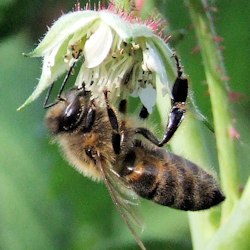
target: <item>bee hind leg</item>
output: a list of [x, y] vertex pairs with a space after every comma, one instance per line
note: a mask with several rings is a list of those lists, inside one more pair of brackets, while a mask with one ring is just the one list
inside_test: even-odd
[[161, 142], [160, 141], [153, 133], [154, 132], [152, 132], [146, 128], [142, 127], [139, 127], [135, 129], [135, 133], [140, 134], [150, 141], [157, 146], [159, 146], [157, 145]]
[[160, 147], [166, 144], [172, 137], [180, 125], [183, 120], [185, 116], [186, 109], [182, 107], [179, 107], [179, 104], [177, 104], [173, 106], [169, 115], [168, 123], [167, 124], [165, 133], [163, 139], [158, 144]]
[[158, 145], [160, 147], [167, 143], [172, 137], [180, 125], [183, 120], [185, 115], [186, 109], [185, 103], [187, 98], [188, 92], [188, 79], [182, 76], [181, 66], [180, 66], [178, 57], [177, 55], [173, 55], [176, 61], [177, 71], [177, 77], [174, 83], [172, 91], [171, 110], [169, 115], [168, 122], [166, 128], [165, 134], [162, 140]]
[[168, 123], [166, 131], [164, 136], [162, 140], [160, 140], [148, 129], [143, 127], [139, 127], [135, 129], [135, 133], [140, 134], [157, 146], [161, 147], [165, 145], [171, 138], [179, 126], [181, 122], [184, 117], [184, 115], [181, 110], [180, 112], [178, 109], [171, 112], [170, 116], [171, 114], [173, 117], [173, 119], [170, 119], [169, 123]]
[[117, 154], [119, 154], [121, 150], [121, 136], [119, 132], [119, 126], [117, 117], [114, 110], [110, 105], [109, 103], [107, 93], [108, 95], [108, 91], [104, 91], [105, 101], [106, 101], [107, 111], [110, 123], [113, 130], [112, 133], [112, 143], [114, 151]]
[[[145, 128], [140, 127], [135, 130], [135, 134], [136, 133], [143, 135], [143, 136], [154, 144], [160, 147], [164, 146], [172, 137], [180, 125], [183, 120], [185, 115], [186, 109], [185, 103], [187, 98], [188, 92], [188, 82], [187, 78], [182, 77], [182, 73], [181, 68], [178, 57], [175, 55], [172, 56], [176, 59], [177, 73], [177, 77], [173, 86], [172, 92], [171, 109], [169, 116], [168, 121], [166, 128], [165, 133], [162, 140], [158, 140], [158, 138], [149, 130]], [[148, 117], [148, 113], [146, 108], [143, 106], [140, 113], [140, 118], [145, 119]]]

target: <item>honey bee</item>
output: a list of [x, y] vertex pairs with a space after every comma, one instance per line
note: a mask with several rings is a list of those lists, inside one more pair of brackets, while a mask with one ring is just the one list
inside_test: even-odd
[[[182, 77], [183, 72], [182, 72], [178, 56], [174, 54], [173, 56], [176, 60], [177, 72], [177, 77], [173, 85], [172, 91], [171, 104], [171, 109], [168, 117], [168, 121], [163, 139], [159, 140], [148, 130], [144, 128], [138, 128], [137, 133], [141, 134], [156, 145], [160, 147], [164, 146], [172, 137], [182, 122], [185, 116], [186, 108], [185, 102], [187, 98], [188, 92], [188, 81], [186, 77]], [[51, 84], [46, 97], [44, 103], [43, 107], [46, 109], [51, 107], [55, 105], [64, 99], [61, 96], [67, 82], [69, 78], [72, 73], [76, 63], [73, 63], [65, 77], [63, 82], [59, 90], [56, 101], [48, 104], [48, 101], [54, 85], [54, 82]], [[146, 108], [143, 106], [140, 113], [140, 118], [144, 119], [148, 117], [149, 114]], [[213, 131], [209, 123], [207, 123], [203, 116], [202, 119], [204, 121], [209, 128], [209, 129]], [[120, 110], [122, 113], [122, 104]]]
[[95, 180], [104, 180], [115, 205], [134, 236], [141, 249], [146, 249], [135, 231], [132, 220], [137, 218], [130, 212], [129, 201], [124, 193], [129, 192], [162, 205], [177, 209], [194, 211], [207, 209], [218, 204], [223, 201], [225, 197], [214, 177], [197, 165], [169, 151], [160, 147], [163, 143], [158, 140], [151, 131], [139, 125], [140, 121], [126, 114], [127, 108], [127, 102], [122, 99], [117, 112], [110, 104], [108, 98], [108, 91], [104, 92], [107, 107], [101, 107], [91, 100], [91, 93], [83, 87], [79, 89], [75, 87], [71, 89], [53, 105], [49, 108], [46, 118], [47, 127], [61, 147], [69, 162], [82, 174]]

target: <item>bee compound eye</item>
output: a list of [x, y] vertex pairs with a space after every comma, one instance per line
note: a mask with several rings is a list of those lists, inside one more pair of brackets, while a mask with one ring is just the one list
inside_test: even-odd
[[64, 130], [68, 131], [67, 130], [75, 129], [79, 123], [81, 119], [82, 109], [81, 104], [78, 98], [77, 98], [69, 104], [65, 110], [64, 114], [61, 121], [61, 126]]
[[92, 159], [96, 159], [95, 158], [97, 154], [97, 152], [92, 148], [85, 148], [85, 152], [87, 156], [88, 156]]
[[90, 157], [91, 158], [93, 158], [91, 149], [87, 148], [85, 150], [86, 155]]

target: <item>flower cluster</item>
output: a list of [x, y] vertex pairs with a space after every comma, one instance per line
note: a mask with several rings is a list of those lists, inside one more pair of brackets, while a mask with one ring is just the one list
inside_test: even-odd
[[173, 83], [174, 76], [168, 74], [175, 65], [172, 59], [173, 52], [161, 37], [154, 33], [156, 24], [153, 22], [142, 22], [132, 16], [116, 12], [109, 9], [105, 10], [101, 8], [98, 10], [80, 10], [65, 14], [57, 20], [34, 51], [26, 55], [36, 57], [43, 57], [43, 64], [42, 73], [38, 85], [32, 94], [20, 108], [23, 107], [38, 97], [42, 91], [52, 84], [56, 79], [67, 71], [78, 61], [81, 63], [80, 69], [76, 77], [75, 85], [81, 87], [84, 82], [86, 89], [92, 91], [92, 98], [97, 99], [100, 105], [104, 104], [104, 95], [100, 94], [105, 90], [111, 91], [109, 97], [111, 101], [116, 100], [118, 96], [125, 98], [129, 95], [138, 96], [150, 113], [156, 101], [156, 75], [158, 75], [162, 86], [162, 94], [171, 93], [171, 86], [169, 77]]

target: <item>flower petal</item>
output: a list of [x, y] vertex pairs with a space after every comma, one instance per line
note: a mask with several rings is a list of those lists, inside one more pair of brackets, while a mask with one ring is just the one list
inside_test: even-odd
[[123, 19], [118, 15], [105, 10], [99, 12], [100, 14], [100, 18], [107, 24], [115, 30], [115, 31], [124, 41], [129, 42], [135, 41], [136, 38], [141, 37], [150, 37], [154, 36], [154, 34], [151, 29], [143, 24], [137, 23], [131, 23]]
[[78, 11], [76, 12], [72, 12], [64, 15], [60, 17], [48, 31], [41, 43], [37, 46], [35, 50], [27, 55], [28, 56], [44, 56], [56, 47], [58, 43], [65, 41], [68, 37], [82, 29], [91, 26], [92, 23], [99, 18], [99, 12], [93, 11]]
[[144, 62], [150, 70], [150, 68], [151, 68], [155, 70], [159, 76], [162, 84], [162, 93], [164, 96], [167, 92], [171, 97], [172, 95], [172, 87], [168, 80], [168, 73], [167, 73], [163, 59], [163, 56], [161, 56], [157, 48], [152, 40], [153, 39], [147, 39], [147, 43], [146, 44], [148, 52], [147, 51], [146, 56], [149, 56], [150, 59], [149, 60]]
[[147, 109], [149, 113], [152, 113], [152, 109], [155, 104], [157, 95], [156, 90], [151, 86], [153, 85], [148, 85], [147, 87], [139, 90], [139, 96], [142, 103]]
[[106, 24], [104, 22], [100, 22], [100, 26], [98, 28], [90, 37], [86, 42], [84, 48], [84, 54], [86, 66], [88, 68], [93, 68], [97, 66], [104, 61], [104, 60], [107, 56], [111, 48], [113, 41], [113, 36], [111, 28]]
[[142, 66], [143, 70], [147, 71], [158, 72], [160, 66], [158, 61], [155, 60], [159, 57], [157, 53], [152, 47], [152, 44], [151, 46], [146, 43], [146, 49], [143, 50], [143, 64]]
[[177, 72], [176, 65], [173, 59], [173, 55], [174, 53], [170, 48], [160, 37], [156, 36], [155, 36], [151, 38], [151, 43], [149, 43], [149, 46], [153, 46], [156, 51], [157, 51], [158, 57], [157, 61], [160, 68], [157, 72], [159, 74], [160, 80], [162, 84], [162, 93], [163, 97], [167, 92], [172, 98], [172, 89], [173, 83], [174, 83], [177, 76]]
[[40, 94], [49, 86], [62, 74], [67, 70], [67, 66], [64, 62], [64, 60], [63, 55], [66, 50], [67, 44], [68, 44], [68, 40], [66, 40], [61, 46], [59, 43], [58, 48], [56, 48], [52, 53], [47, 55], [44, 57], [43, 68], [42, 72], [41, 77], [37, 86], [33, 92], [25, 102], [25, 103], [18, 108], [18, 110], [20, 110], [39, 97]]

